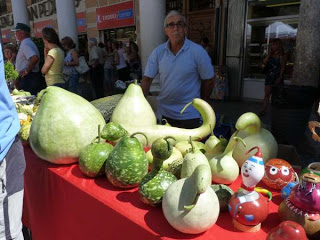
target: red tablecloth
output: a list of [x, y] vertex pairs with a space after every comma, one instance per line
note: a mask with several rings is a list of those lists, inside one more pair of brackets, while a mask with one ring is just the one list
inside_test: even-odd
[[[280, 222], [277, 214], [278, 206], [282, 200], [278, 192], [273, 192], [274, 196], [272, 202], [269, 203], [269, 216], [262, 224], [261, 230], [256, 233], [245, 233], [237, 231], [232, 224], [232, 220], [228, 212], [221, 213], [215, 225], [205, 233], [196, 235], [190, 235], [181, 233], [172, 228], [166, 220], [161, 209], [147, 206], [140, 201], [137, 189], [123, 190], [114, 187], [108, 182], [106, 177], [95, 179], [89, 179], [82, 174], [77, 164], [65, 165], [54, 165], [40, 159], [35, 155], [30, 147], [25, 147], [25, 155], [27, 165], [25, 175], [25, 191], [23, 217], [23, 224], [31, 229], [33, 240], [74, 240], [91, 239], [98, 240], [112, 239], [116, 240], [127, 239], [151, 240], [156, 239], [192, 239], [229, 240], [244, 239], [265, 240], [268, 231]], [[240, 185], [240, 176], [237, 181], [230, 186], [234, 190], [238, 189]]]

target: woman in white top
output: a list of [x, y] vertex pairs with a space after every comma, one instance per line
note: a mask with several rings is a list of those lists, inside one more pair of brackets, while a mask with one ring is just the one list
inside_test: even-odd
[[123, 45], [121, 41], [117, 42], [116, 43], [116, 48], [118, 52], [119, 56], [119, 63], [117, 66], [117, 71], [118, 79], [123, 81], [127, 81], [131, 79], [129, 79], [129, 73], [130, 75], [129, 69], [127, 66], [126, 62], [124, 49], [122, 47]]
[[70, 37], [67, 36], [62, 39], [62, 45], [67, 52], [64, 62], [65, 67], [70, 69], [71, 71], [71, 75], [69, 76], [68, 83], [68, 89], [70, 92], [77, 93], [77, 89], [79, 82], [80, 75], [74, 67], [79, 65], [79, 55], [75, 48], [75, 45], [73, 41]]

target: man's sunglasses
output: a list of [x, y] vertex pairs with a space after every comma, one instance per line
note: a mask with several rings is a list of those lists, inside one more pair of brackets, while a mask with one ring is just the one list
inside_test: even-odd
[[166, 27], [172, 29], [174, 29], [175, 25], [177, 28], [183, 28], [187, 25], [185, 23], [178, 21], [180, 22], [175, 23], [173, 22], [166, 24]]

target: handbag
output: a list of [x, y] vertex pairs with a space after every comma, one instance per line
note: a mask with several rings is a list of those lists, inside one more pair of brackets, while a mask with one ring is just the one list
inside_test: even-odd
[[63, 69], [63, 74], [64, 76], [68, 76], [68, 77], [72, 75], [72, 68], [70, 67], [64, 66]]
[[88, 64], [87, 64], [85, 59], [84, 56], [80, 56], [82, 57], [79, 57], [79, 65], [77, 66], [75, 66], [75, 68], [79, 74], [83, 74], [89, 71], [89, 67]]

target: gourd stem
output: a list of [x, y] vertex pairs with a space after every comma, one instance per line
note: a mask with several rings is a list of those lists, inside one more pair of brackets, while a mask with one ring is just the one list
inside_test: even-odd
[[135, 132], [137, 133], [134, 133], [130, 136], [131, 138], [138, 134], [140, 134], [144, 136], [146, 140], [146, 144], [148, 147], [148, 139], [146, 135], [144, 133], [140, 132]]
[[137, 86], [138, 81], [136, 78], [134, 81], [135, 86], [136, 84]]
[[171, 136], [168, 136], [163, 139], [166, 141], [169, 139], [171, 139], [175, 141], [177, 140], [175, 138]]
[[191, 152], [194, 153], [194, 146], [192, 141], [192, 137], [190, 135], [189, 138], [189, 142], [191, 146]]
[[194, 208], [198, 201], [200, 196], [200, 194], [197, 194], [192, 204], [190, 205], [185, 205], [184, 208], [185, 210], [189, 210], [189, 211]]
[[99, 123], [98, 128], [98, 143], [100, 143], [101, 139], [101, 128], [100, 130], [101, 126]]
[[212, 137], [214, 134], [213, 129], [211, 124], [209, 124], [211, 135]]
[[194, 102], [189, 102], [189, 103], [185, 105], [185, 106], [180, 112], [180, 114], [184, 114], [183, 113], [187, 107], [193, 103]]

